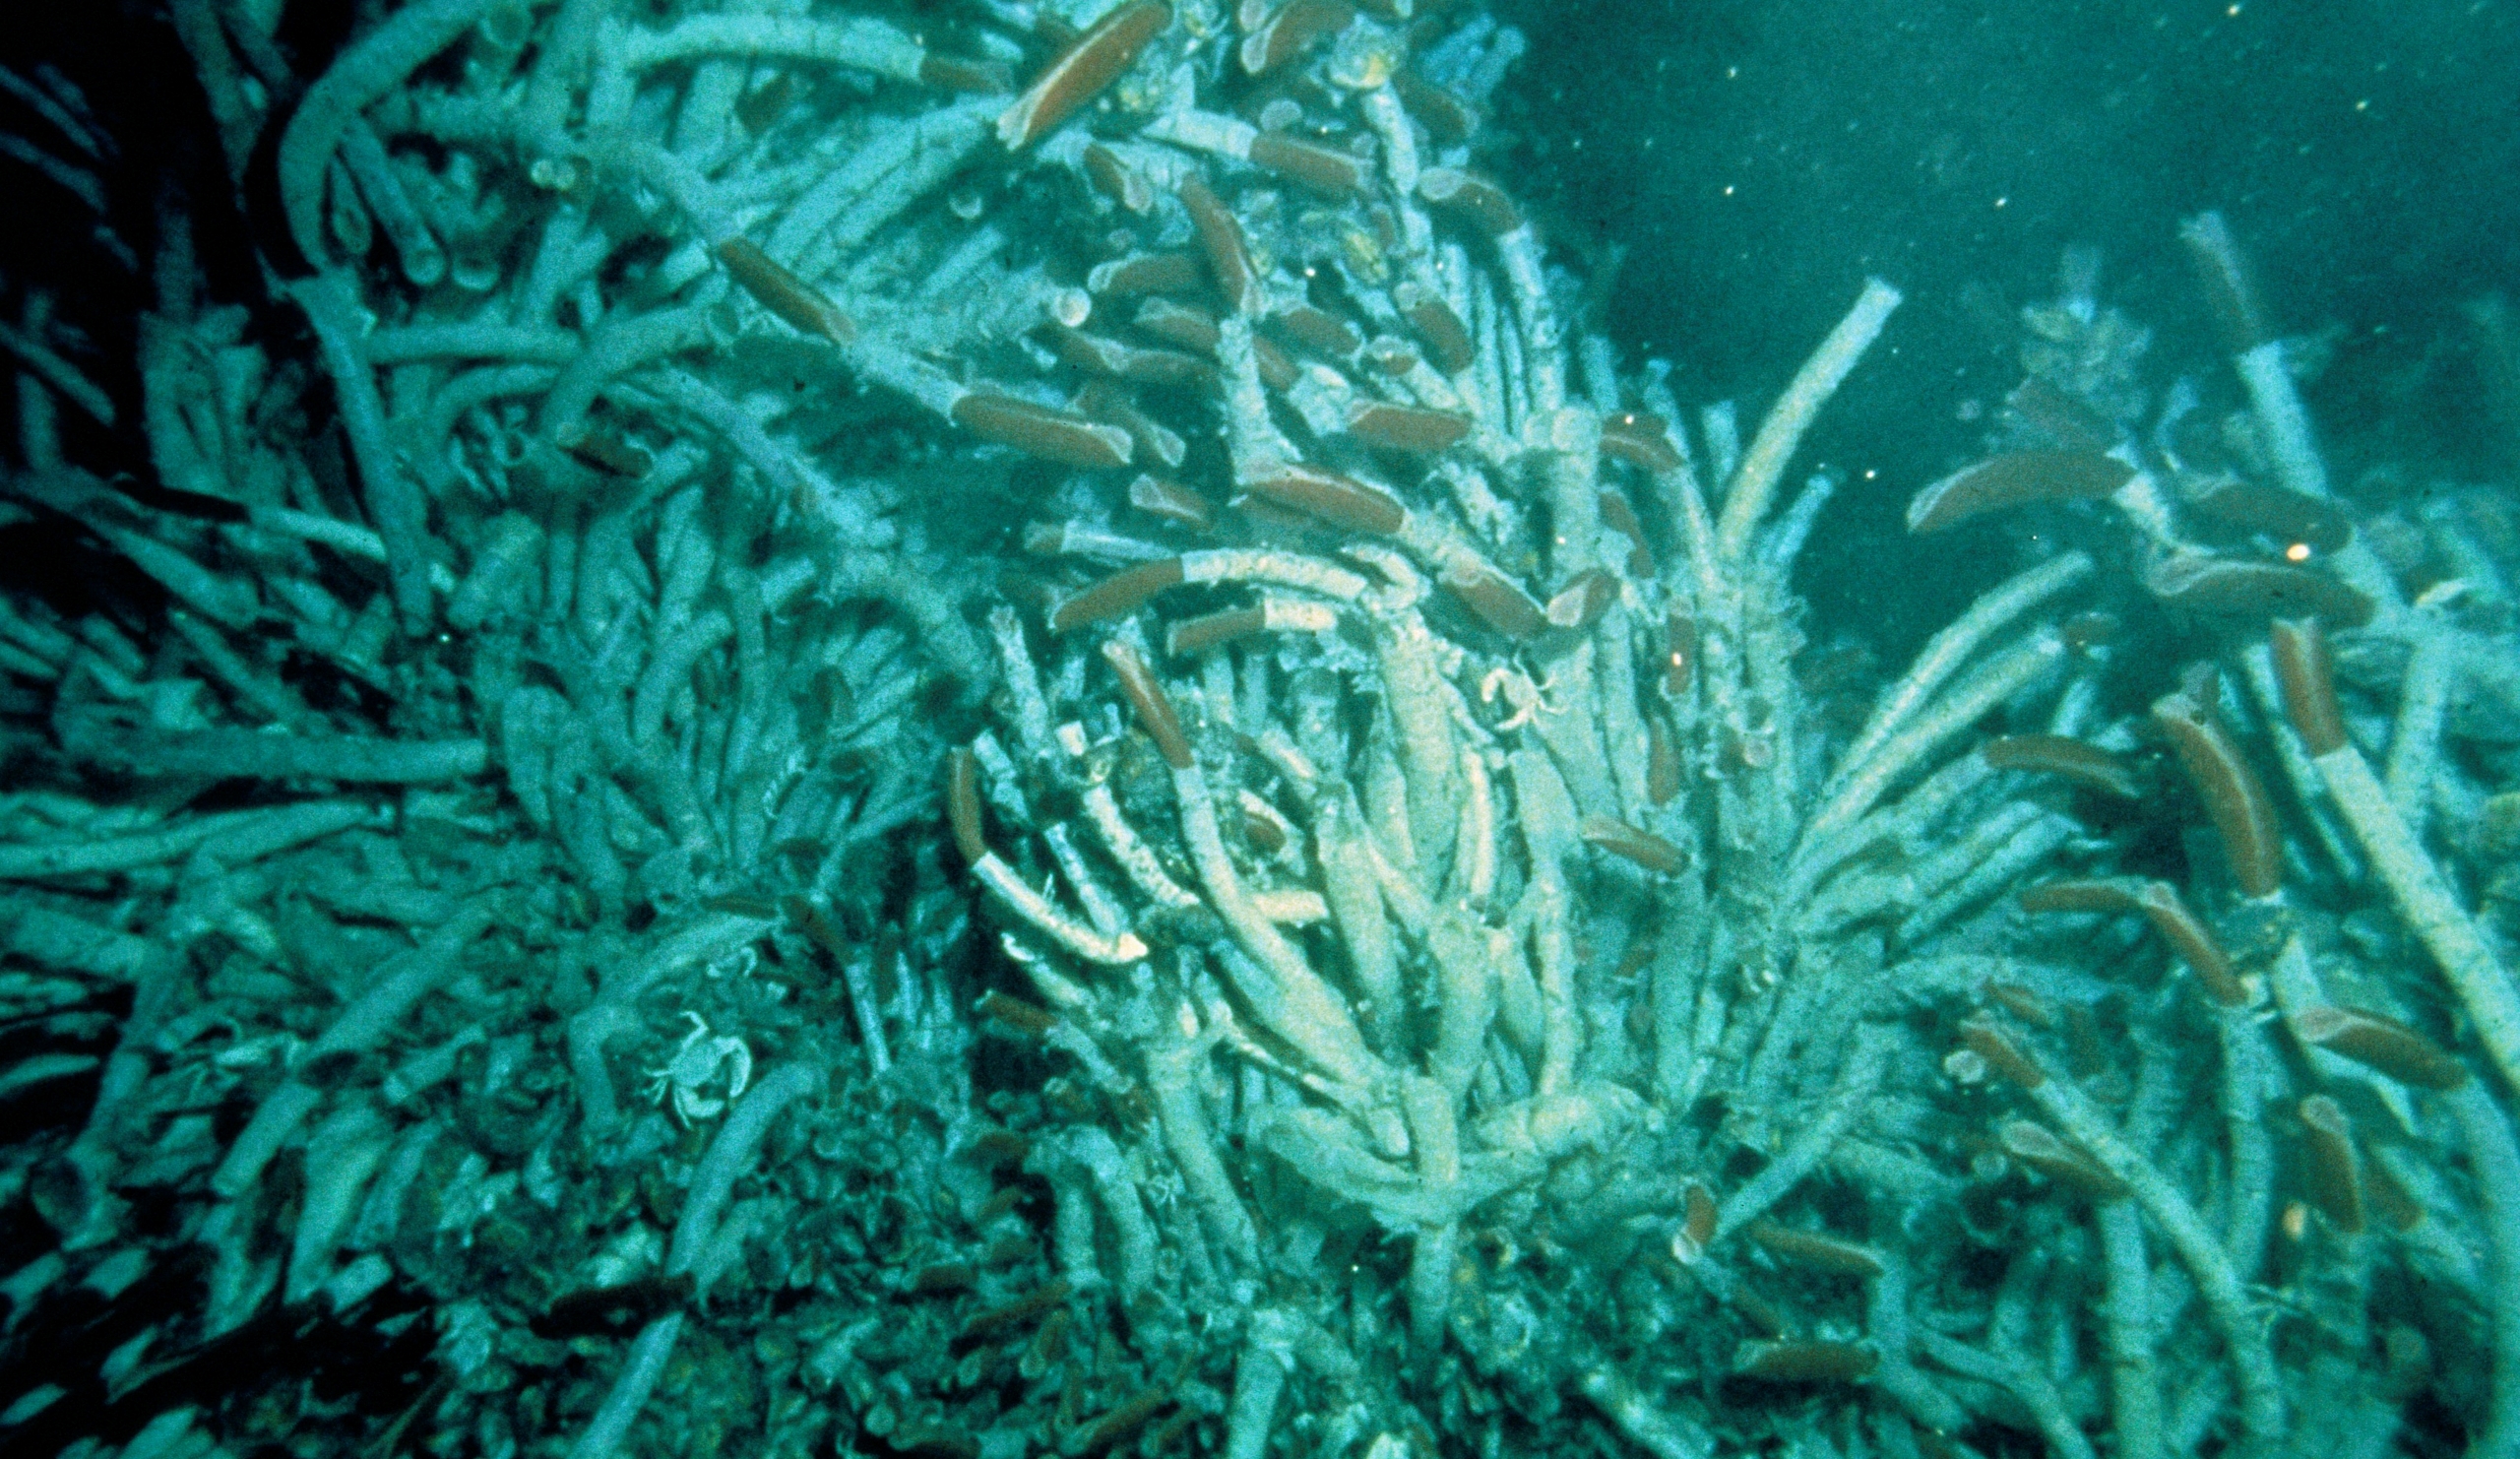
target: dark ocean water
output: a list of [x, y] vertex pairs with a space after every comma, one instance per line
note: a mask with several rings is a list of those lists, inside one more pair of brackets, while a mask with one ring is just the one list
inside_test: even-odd
[[[2474, 480], [2495, 464], [2459, 323], [2459, 304], [2490, 289], [2520, 290], [2520, 6], [2501, 0], [2444, 3], [1988, 3], [1984, 0], [1654, 0], [1571, 5], [1508, 4], [1534, 42], [1512, 89], [1530, 107], [1515, 119], [1558, 188], [1556, 229], [1627, 250], [1609, 320], [1630, 351], [1669, 355], [1695, 396], [1765, 399], [1845, 307], [1868, 272], [1893, 280], [1910, 297], [1883, 344], [1824, 418], [1817, 451], [1855, 475], [1873, 469], [1891, 489], [1842, 492], [1805, 574], [1825, 612], [1855, 563], [1939, 579], [1950, 562], [1917, 558], [1896, 528], [1905, 494], [1976, 446], [1963, 409], [2000, 395], [2019, 375], [1961, 305], [1968, 286], [2012, 305], [2050, 295], [2061, 249], [2080, 242], [2104, 251], [2104, 296], [2160, 332], [2154, 357], [2170, 369], [2211, 365], [2208, 322], [2174, 233], [2180, 217], [2220, 208], [2255, 258], [2268, 302], [2286, 331], [2333, 333], [2334, 357], [2309, 392], [2343, 482], [2382, 455]], [[1972, 580], [1910, 603], [1918, 629], [1941, 619]]]

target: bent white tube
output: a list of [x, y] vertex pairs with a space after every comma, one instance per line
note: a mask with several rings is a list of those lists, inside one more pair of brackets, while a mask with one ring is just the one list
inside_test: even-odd
[[2479, 1459], [2511, 1459], [2520, 1453], [2520, 1147], [2516, 1147], [2511, 1126], [2481, 1081], [2470, 1080], [2450, 1098], [2467, 1142], [2483, 1210], [2482, 1229], [2490, 1234], [2487, 1251], [2489, 1287], [2481, 1301], [2490, 1318], [2493, 1381], [2488, 1421], [2468, 1452]]
[[351, 783], [420, 784], [473, 777], [488, 768], [488, 747], [483, 740], [398, 740], [371, 736], [273, 734], [241, 728], [183, 731], [134, 731], [96, 736], [96, 744], [82, 750], [82, 758], [150, 775], [186, 775], [276, 780], [321, 779]]
[[381, 824], [391, 813], [356, 801], [329, 800], [200, 816], [166, 828], [117, 837], [47, 844], [0, 845], [0, 881], [120, 872], [177, 859], [205, 847], [231, 868], [288, 847], [364, 824]]
[[308, 263], [320, 269], [332, 262], [324, 235], [322, 196], [326, 173], [345, 134], [364, 108], [403, 83], [414, 71], [461, 35], [501, 0], [423, 0], [402, 11], [343, 52], [306, 93], [282, 139], [278, 154], [278, 179], [291, 237]]
[[670, 1242], [667, 1275], [680, 1275], [691, 1271], [709, 1244], [736, 1179], [748, 1170], [771, 1124], [788, 1104], [815, 1089], [822, 1082], [820, 1072], [803, 1063], [788, 1063], [767, 1076], [738, 1100], [701, 1160]]
[[569, 1452], [569, 1459], [603, 1459], [620, 1449], [671, 1354], [683, 1323], [683, 1314], [675, 1312], [652, 1320], [630, 1347], [629, 1361], [589, 1426]]
[[394, 601], [408, 630], [425, 624], [430, 608], [428, 503], [424, 492], [389, 444], [387, 413], [360, 340], [370, 321], [355, 282], [346, 273], [330, 271], [289, 285], [289, 293], [306, 315], [316, 335], [325, 370], [334, 380], [341, 418], [352, 449], [370, 516], [385, 546]]
[[1739, 561], [1744, 554], [1790, 460], [1812, 420], [1872, 344], [1903, 297], [1897, 288], [1880, 279], [1869, 279], [1855, 305], [1804, 364], [1768, 413], [1742, 462], [1726, 498], [1719, 530], [1719, 547], [1725, 560]]
[[[465, 948], [490, 922], [492, 913], [477, 904], [467, 908], [430, 934], [426, 942], [384, 965], [382, 976], [345, 1009], [325, 1031], [306, 1047], [300, 1059], [307, 1062], [335, 1054], [363, 1052], [376, 1046], [413, 1005], [456, 967]], [[210, 1178], [213, 1192], [230, 1200], [245, 1193], [305, 1118], [322, 1103], [322, 1093], [292, 1076], [263, 1101]]]

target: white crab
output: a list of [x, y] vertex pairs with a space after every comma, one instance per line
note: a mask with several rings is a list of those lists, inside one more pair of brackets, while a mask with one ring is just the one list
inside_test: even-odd
[[1493, 704], [1500, 693], [1513, 711], [1512, 715], [1495, 727], [1497, 733], [1508, 732], [1522, 728], [1544, 714], [1553, 718], [1565, 712], [1562, 706], [1549, 703], [1545, 695], [1555, 688], [1553, 677], [1537, 684], [1518, 668], [1501, 665], [1489, 669], [1478, 686], [1481, 704]]
[[[712, 1036], [706, 1022], [697, 1013], [685, 1011], [693, 1027], [667, 1065], [647, 1071], [652, 1078], [648, 1098], [662, 1103], [669, 1091], [677, 1119], [683, 1123], [714, 1116], [724, 1110], [728, 1101], [740, 1096], [748, 1085], [752, 1059], [744, 1041], [732, 1036]], [[730, 1065], [724, 1097], [706, 1095], [703, 1090], [717, 1078], [721, 1067]]]

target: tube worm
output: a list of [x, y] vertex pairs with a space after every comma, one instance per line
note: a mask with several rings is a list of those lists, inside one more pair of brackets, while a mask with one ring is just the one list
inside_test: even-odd
[[2127, 799], [2141, 798], [2144, 785], [2125, 761], [2110, 752], [2069, 737], [2044, 734], [2002, 735], [1985, 743], [1980, 751], [1988, 764], [1998, 769], [2017, 770], [2056, 775], [2080, 787]]
[[[2193, 1279], [2209, 1316], [2227, 1344], [2238, 1388], [2241, 1425], [2255, 1443], [2272, 1446], [2284, 1431], [2284, 1395], [2267, 1339], [2264, 1317], [2224, 1247], [2177, 1185], [2124, 1139], [2076, 1085], [2048, 1079], [2032, 1065], [2041, 1082], [2025, 1087], [2030, 1097], [2063, 1131], [2061, 1138], [2115, 1179], [2167, 1237]], [[1980, 1020], [1981, 1029], [1991, 1029], [1991, 1020]], [[2028, 1061], [2014, 1048], [2012, 1056]]]
[[1632, 410], [1606, 416], [1601, 425], [1601, 449], [1604, 454], [1657, 474], [1680, 470], [1685, 463], [1670, 440], [1668, 423], [1650, 412]]
[[2211, 615], [2254, 619], [2283, 615], [2313, 615], [2340, 627], [2360, 627], [2369, 622], [2375, 609], [2372, 601], [2355, 588], [2319, 572], [2284, 564], [2232, 560], [2191, 553], [2167, 558], [2146, 571], [2143, 585], [2159, 602]]
[[1091, 470], [1129, 465], [1134, 445], [1125, 430], [1017, 397], [970, 391], [958, 398], [947, 412], [953, 421], [980, 439], [1006, 445], [1045, 459]]
[[1379, 402], [1357, 402], [1349, 407], [1347, 424], [1350, 435], [1368, 446], [1415, 454], [1435, 455], [1464, 439], [1471, 427], [1467, 417], [1453, 412]]
[[1128, 393], [1105, 383], [1090, 382], [1079, 391], [1074, 403], [1080, 412], [1128, 432], [1136, 452], [1150, 462], [1171, 470], [1179, 467], [1186, 456], [1186, 442], [1175, 432], [1139, 409]]
[[1735, 1352], [1733, 1376], [1789, 1383], [1852, 1383], [1867, 1377], [1878, 1364], [1878, 1355], [1869, 1348], [1854, 1343], [1820, 1340], [1766, 1342], [1744, 1342]]
[[1156, 1385], [1109, 1409], [1090, 1427], [1079, 1431], [1063, 1446], [1066, 1450], [1082, 1456], [1100, 1455], [1114, 1449], [1166, 1409], [1179, 1400], [1168, 1385]]
[[1466, 553], [1445, 562], [1437, 581], [1492, 629], [1516, 639], [1533, 638], [1549, 627], [1544, 609], [1517, 583], [1493, 567]]
[[1589, 627], [1618, 602], [1619, 580], [1606, 569], [1592, 568], [1580, 574], [1550, 599], [1544, 613], [1552, 627], [1573, 630]]
[[2175, 756], [2218, 831], [2236, 881], [2248, 897], [2266, 898], [2281, 890], [2282, 837], [2269, 795], [2240, 748], [2210, 710], [2183, 691], [2162, 697], [2152, 708], [2152, 719], [2169, 738]]
[[1261, 302], [1258, 277], [1237, 220], [1202, 179], [1193, 176], [1183, 179], [1178, 193], [1195, 228], [1217, 288], [1232, 312], [1249, 315], [1257, 312]]
[[591, 1421], [569, 1449], [569, 1459], [605, 1459], [623, 1446], [659, 1379], [666, 1369], [684, 1322], [684, 1313], [676, 1310], [650, 1320], [630, 1346], [627, 1360]]
[[1357, 196], [1365, 191], [1367, 176], [1365, 163], [1354, 156], [1271, 132], [1259, 132], [1248, 141], [1247, 160], [1259, 167], [1333, 196]]
[[490, 763], [490, 745], [479, 739], [420, 740], [359, 735], [305, 734], [223, 728], [168, 731], [119, 727], [112, 731], [71, 735], [69, 749], [86, 763], [138, 774], [199, 776], [209, 779], [329, 780], [346, 783], [421, 784], [478, 776]]
[[1138, 253], [1097, 264], [1087, 275], [1087, 289], [1098, 297], [1129, 296], [1185, 291], [1196, 287], [1203, 279], [1199, 258], [1184, 252]]
[[1158, 544], [1129, 538], [1080, 520], [1072, 519], [1058, 522], [1036, 522], [1025, 525], [1020, 541], [1024, 552], [1040, 557], [1086, 556], [1124, 561], [1149, 562], [1166, 557], [1167, 549]]
[[1205, 497], [1176, 482], [1142, 474], [1131, 482], [1128, 501], [1133, 508], [1193, 531], [1206, 532], [1215, 527], [1215, 510]]
[[1183, 560], [1177, 557], [1128, 567], [1065, 599], [1051, 613], [1048, 624], [1052, 632], [1060, 633], [1130, 614], [1158, 594], [1185, 582]]
[[1194, 763], [1190, 744], [1169, 699], [1163, 686], [1133, 648], [1115, 639], [1104, 644], [1102, 653], [1117, 674], [1122, 691], [1142, 729], [1147, 732], [1169, 767], [1176, 771], [1190, 770]]
[[1897, 683], [1881, 695], [1863, 730], [1841, 757], [1838, 776], [1843, 781], [1882, 751], [1883, 746], [1926, 710], [1940, 688], [1992, 635], [2092, 573], [2093, 559], [2079, 552], [2069, 552], [2023, 573], [1984, 595], [1966, 613], [1935, 635]]
[[1769, 412], [1734, 473], [1718, 527], [1718, 554], [1727, 561], [1740, 561], [1763, 520], [1788, 464], [1813, 419], [1874, 342], [1904, 295], [1884, 280], [1868, 279], [1857, 301], [1802, 366]]
[[1997, 1130], [1997, 1145], [2015, 1162], [2051, 1179], [2059, 1186], [2096, 1203], [2123, 1198], [2130, 1190], [2124, 1181], [2074, 1150], [2042, 1125], [2026, 1120], [2006, 1120]]
[[1243, 69], [1252, 76], [1264, 75], [1292, 59], [1316, 39], [1345, 29], [1354, 19], [1354, 9], [1345, 0], [1290, 0], [1271, 12], [1253, 14], [1255, 7], [1245, 6], [1242, 27], [1245, 32], [1237, 53]]
[[1042, 333], [1060, 358], [1083, 371], [1138, 385], [1203, 387], [1214, 382], [1218, 373], [1212, 361], [1179, 351], [1135, 346], [1104, 336], [1090, 334], [1062, 323], [1044, 325]]
[[2025, 891], [2020, 898], [2021, 908], [2030, 913], [2076, 912], [2142, 916], [2191, 970], [2218, 1003], [2230, 1008], [2246, 1004], [2248, 991], [2236, 975], [2230, 960], [2206, 925], [2187, 908], [2174, 887], [2167, 882], [2113, 878], [2053, 882]]
[[2276, 338], [2248, 264], [2219, 212], [2209, 211], [2181, 222], [2178, 236], [2189, 252], [2227, 352], [2238, 356]]
[[2304, 1133], [2303, 1190], [2309, 1200], [2341, 1230], [2350, 1234], [2363, 1231], [2366, 1219], [2360, 1157], [2354, 1141], [2349, 1117], [2335, 1100], [2324, 1094], [2304, 1098], [2298, 1110]]
[[1214, 353], [1220, 345], [1221, 333], [1217, 320], [1207, 311], [1161, 297], [1150, 297], [1142, 304], [1132, 322], [1138, 328], [1166, 341], [1203, 353]]
[[1524, 224], [1521, 212], [1502, 188], [1488, 178], [1458, 168], [1433, 166], [1420, 173], [1418, 193], [1430, 205], [1457, 214], [1489, 236], [1504, 236]]
[[1703, 1182], [1692, 1181], [1685, 1191], [1683, 1219], [1673, 1233], [1670, 1245], [1672, 1257], [1684, 1267], [1696, 1265], [1717, 1237], [1719, 1210], [1711, 1192]]
[[1996, 981], [1987, 983], [1983, 990], [1984, 998], [2013, 1016], [2044, 1030], [2055, 1030], [2059, 1021], [2056, 1009], [2033, 989], [2020, 983]]
[[1113, 204], [1131, 214], [1143, 217], [1154, 209], [1155, 190], [1141, 169], [1131, 164], [1112, 149], [1100, 143], [1092, 143], [1082, 150], [1080, 160], [1089, 183]]
[[1417, 347], [1394, 336], [1380, 335], [1369, 340], [1363, 348], [1362, 358], [1375, 369], [1387, 376], [1396, 378], [1407, 376], [1420, 365], [1420, 355]]
[[2185, 503], [2200, 514], [2226, 524], [2303, 545], [2319, 555], [2341, 551], [2353, 538], [2353, 520], [2332, 500], [2310, 497], [2281, 485], [2225, 478], [2186, 498]]
[[1605, 489], [1598, 494], [1598, 505], [1603, 523], [1626, 539], [1630, 545], [1625, 567], [1631, 577], [1645, 580], [1656, 576], [1658, 570], [1643, 525], [1624, 495], [1616, 489]]
[[958, 850], [968, 863], [975, 863], [991, 854], [984, 836], [977, 780], [978, 768], [976, 755], [970, 748], [959, 746], [949, 753], [946, 800], [949, 822]]
[[701, 1158], [671, 1237], [666, 1270], [668, 1277], [692, 1273], [720, 1227], [720, 1216], [728, 1202], [735, 1181], [749, 1169], [770, 1127], [788, 1105], [824, 1087], [823, 1072], [802, 1062], [784, 1065], [754, 1083], [750, 1091], [736, 1101]]
[[1761, 1218], [1745, 1228], [1745, 1234], [1762, 1247], [1782, 1257], [1833, 1273], [1862, 1277], [1877, 1277], [1886, 1270], [1880, 1256], [1866, 1246], [1823, 1234], [1787, 1227], [1770, 1218]]
[[1618, 856], [1658, 874], [1674, 876], [1687, 868], [1687, 856], [1680, 848], [1658, 836], [1611, 817], [1598, 815], [1588, 817], [1582, 822], [1579, 833], [1586, 843]]
[[2303, 1043], [2331, 1050], [2400, 1082], [2422, 1088], [2446, 1091], [2462, 1086], [2470, 1076], [2464, 1063], [2418, 1031], [2378, 1013], [2348, 1007], [2327, 1005], [2303, 1009], [2288, 1016], [2287, 1025]]
[[[433, 587], [427, 569], [434, 553], [426, 492], [398, 453], [389, 447], [386, 409], [361, 344], [368, 318], [349, 274], [330, 270], [287, 286], [315, 333], [319, 356], [335, 387], [337, 404], [369, 513], [383, 545], [394, 603], [407, 630], [417, 630], [431, 615]], [[301, 103], [300, 120], [290, 125], [289, 138], [293, 141], [319, 91], [408, 23], [425, 14], [450, 9], [446, 4], [413, 5], [344, 56]]]
[[2080, 400], [2041, 377], [2031, 376], [2006, 397], [2005, 406], [2025, 423], [2073, 450], [2105, 454], [2118, 443], [2120, 434], [2113, 424]]
[[1364, 192], [1368, 178], [1367, 163], [1356, 156], [1257, 127], [1235, 115], [1186, 108], [1158, 116], [1143, 132], [1147, 138], [1244, 162], [1334, 196], [1353, 197]]
[[[1901, 776], [2047, 673], [2063, 655], [2063, 646], [2051, 631], [2040, 630], [1982, 665], [1950, 692], [1927, 700], [1933, 677], [1948, 671], [1948, 664], [1935, 664], [1956, 634], [1985, 625], [1976, 608], [1937, 637], [1903, 681], [1883, 696], [1864, 734], [1857, 740], [1863, 756], [1848, 753], [1822, 804], [1804, 825], [1798, 856], [1830, 844], [1830, 839], [1867, 814]], [[2009, 590], [2000, 588], [1980, 603], [1979, 608]]]
[[2047, 1082], [2047, 1074], [1996, 1021], [1980, 1014], [1962, 1021], [1958, 1030], [1962, 1047], [1983, 1061], [1984, 1066], [2026, 1090], [2036, 1090]]
[[846, 344], [855, 338], [855, 325], [827, 297], [745, 237], [731, 237], [717, 245], [715, 252], [729, 276], [761, 304], [802, 334], [821, 338], [836, 344]]
[[982, 59], [931, 55], [923, 55], [918, 64], [918, 83], [940, 91], [987, 95], [1002, 94], [1013, 90], [1012, 72], [1003, 63]]
[[1393, 301], [1426, 348], [1435, 366], [1446, 375], [1457, 375], [1477, 361], [1476, 348], [1468, 326], [1441, 296], [1413, 283], [1404, 282], [1394, 286]]
[[1391, 536], [1400, 532], [1409, 518], [1401, 502], [1382, 489], [1348, 476], [1302, 465], [1287, 465], [1273, 475], [1247, 483], [1245, 488], [1252, 496], [1343, 530], [1372, 536]]
[[1391, 84], [1409, 114], [1426, 128], [1430, 137], [1441, 146], [1457, 146], [1467, 142], [1480, 125], [1479, 113], [1449, 90], [1422, 77], [1412, 69], [1404, 68], [1394, 73]]
[[1699, 645], [1699, 625], [1693, 616], [1673, 609], [1667, 614], [1663, 661], [1665, 692], [1674, 700], [1684, 699], [1690, 690]]
[[1907, 512], [1908, 529], [1919, 534], [1941, 531], [1984, 513], [2040, 502], [2109, 497], [2136, 474], [2134, 468], [2112, 457], [2090, 450], [2038, 450], [2002, 454], [1977, 463], [1925, 486], [1912, 499]]
[[[2225, 345], [2247, 394], [2260, 442], [2277, 477], [2296, 493], [2320, 500], [2332, 495], [2325, 467], [2284, 345], [2271, 327], [2244, 261], [2218, 213], [2207, 213], [2181, 225], [2181, 236], [2195, 258]], [[2383, 601], [2394, 603], [2396, 582], [2376, 559], [2362, 552], [2342, 563], [2358, 588]]]
[[1257, 605], [1228, 609], [1179, 621], [1166, 627], [1166, 651], [1176, 655], [1194, 654], [1222, 643], [1266, 633], [1330, 631], [1337, 626], [1337, 610], [1328, 605], [1270, 595]]
[[1292, 388], [1302, 375], [1291, 357], [1273, 341], [1264, 336], [1255, 335], [1249, 338], [1255, 371], [1261, 381], [1270, 391], [1283, 394]]
[[1329, 358], [1345, 361], [1352, 359], [1364, 346], [1364, 338], [1354, 325], [1335, 314], [1311, 304], [1300, 302], [1273, 313], [1270, 322], [1299, 346]]
[[1145, 45], [1171, 23], [1170, 7], [1157, 0], [1132, 0], [1113, 9], [1054, 58], [1027, 91], [999, 116], [996, 127], [1000, 141], [1011, 150], [1020, 150], [1058, 125], [1124, 73]]
[[[654, 68], [715, 56], [739, 56], [758, 61], [790, 60], [836, 63], [874, 75], [926, 86], [985, 79], [992, 69], [987, 62], [933, 62], [918, 38], [886, 23], [869, 19], [832, 23], [795, 16], [687, 14], [669, 28], [658, 31], [632, 25], [598, 47], [604, 67], [627, 80]], [[558, 115], [527, 122], [531, 136], [559, 126]], [[596, 84], [598, 96], [611, 85], [599, 76]], [[534, 85], [539, 91], [545, 75], [538, 68]], [[626, 108], [629, 98], [624, 93], [617, 103]]]
[[1646, 788], [1649, 801], [1656, 806], [1666, 805], [1678, 795], [1683, 786], [1683, 766], [1675, 738], [1660, 712], [1647, 716], [1648, 757]]
[[[589, 466], [616, 476], [631, 479], [643, 477], [654, 466], [654, 456], [627, 440], [614, 429], [601, 424], [589, 424], [581, 427], [581, 433], [563, 443], [563, 449], [573, 458]], [[476, 625], [455, 620], [450, 609], [450, 619], [461, 629]]]
[[2307, 753], [2315, 760], [2347, 747], [2348, 738], [2333, 688], [2332, 669], [2328, 649], [2317, 619], [2274, 619], [2269, 626], [2272, 656], [2288, 717]]
[[309, 266], [320, 269], [331, 261], [323, 223], [324, 177], [338, 149], [365, 109], [472, 28], [492, 7], [492, 0], [430, 0], [405, 7], [346, 48], [301, 96], [278, 144], [276, 170], [291, 238]]
[[2329, 748], [2311, 755], [2333, 800], [2369, 856], [2404, 920], [2438, 964], [2470, 1017], [2475, 1034], [2508, 1084], [2520, 1090], [2520, 997], [2499, 955], [2461, 904], [2424, 845], [2333, 715], [2333, 697], [2323, 645], [2294, 625], [2278, 625], [2273, 650], [2289, 715], [2307, 747], [2314, 736]]

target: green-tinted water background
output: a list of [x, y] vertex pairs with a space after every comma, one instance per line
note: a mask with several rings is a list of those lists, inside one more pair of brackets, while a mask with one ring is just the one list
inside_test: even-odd
[[[1911, 298], [1890, 341], [1831, 410], [1816, 440], [1821, 458], [1852, 473], [1801, 577], [1822, 612], [1888, 608], [1919, 634], [1943, 620], [1984, 579], [1952, 573], [1948, 545], [1911, 546], [1896, 523], [1908, 492], [1972, 453], [1984, 427], [1962, 419], [2018, 382], [2018, 365], [1963, 304], [1964, 288], [2009, 305], [2051, 296], [2061, 248], [2081, 242], [2104, 250], [2103, 296], [2162, 333], [2155, 356], [2193, 370], [2213, 359], [2207, 318], [2174, 236], [2179, 218], [2222, 208], [2251, 250], [2280, 328], [2337, 332], [2334, 356], [2310, 392], [2344, 483], [2379, 455], [2474, 480], [2497, 465], [2457, 315], [2463, 299], [2520, 285], [2520, 7], [2507, 3], [1979, 3], [1909, 0], [1508, 5], [1534, 38], [1511, 91], [1531, 108], [1516, 119], [1555, 184], [1558, 234], [1627, 249], [1609, 316], [1621, 341], [1673, 359], [1682, 400], [1772, 392], [1871, 272], [1898, 282]], [[1884, 568], [1899, 580], [1942, 579], [1949, 589], [1850, 603], [1844, 595]], [[1887, 489], [1858, 490], [1870, 469]]]

